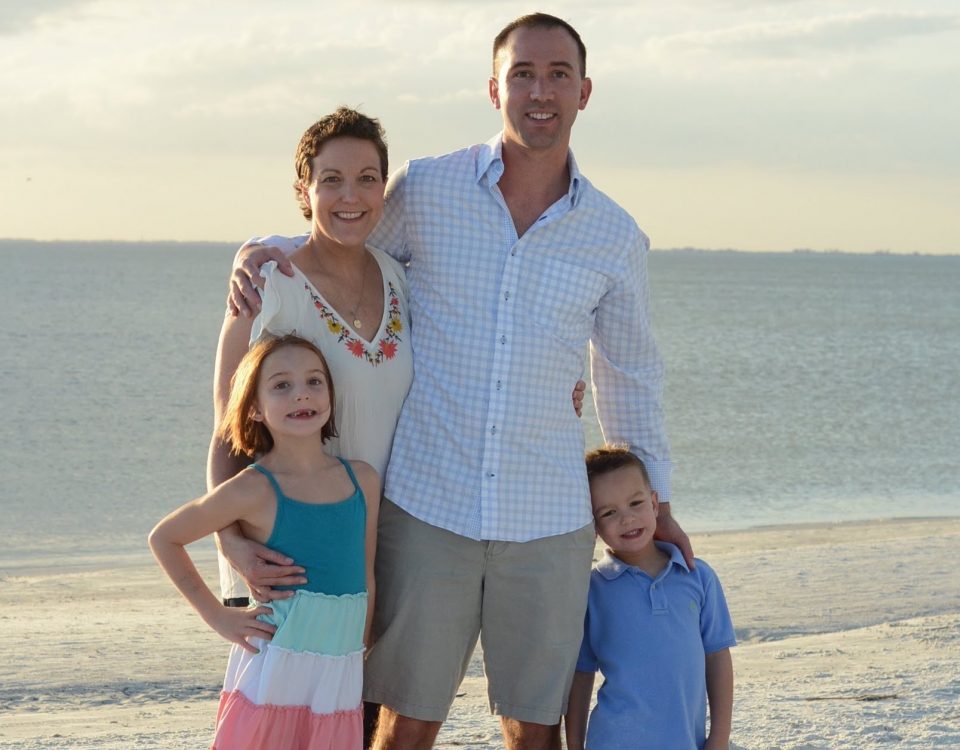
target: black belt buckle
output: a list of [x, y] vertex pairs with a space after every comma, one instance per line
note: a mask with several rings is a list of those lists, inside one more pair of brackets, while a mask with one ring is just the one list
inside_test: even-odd
[[234, 608], [245, 608], [249, 606], [249, 597], [235, 597], [231, 598], [224, 598], [223, 601], [224, 606]]

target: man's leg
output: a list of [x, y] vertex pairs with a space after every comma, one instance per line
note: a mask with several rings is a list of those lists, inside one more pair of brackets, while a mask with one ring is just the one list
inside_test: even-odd
[[560, 724], [546, 725], [518, 721], [507, 717], [501, 717], [501, 725], [505, 742], [505, 750], [561, 750], [560, 731]]
[[373, 642], [365, 663], [364, 700], [383, 704], [373, 747], [390, 749], [429, 748], [449, 710], [473, 652], [480, 629], [485, 544], [452, 533], [420, 521], [385, 499], [381, 506], [376, 567], [377, 591], [372, 631]]
[[380, 716], [374, 741], [371, 750], [431, 750], [443, 722], [422, 721], [401, 715], [384, 706], [380, 709]]
[[498, 542], [489, 545], [485, 570], [481, 634], [491, 710], [502, 717], [506, 747], [512, 750], [559, 749], [559, 722], [566, 708], [568, 695], [581, 643], [595, 536], [591, 525], [570, 533], [524, 543]]

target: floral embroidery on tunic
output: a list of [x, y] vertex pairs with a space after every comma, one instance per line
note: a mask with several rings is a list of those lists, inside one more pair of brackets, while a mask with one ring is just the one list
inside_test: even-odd
[[373, 366], [377, 366], [386, 360], [393, 359], [402, 340], [399, 334], [403, 331], [403, 326], [399, 296], [392, 282], [387, 281], [388, 299], [387, 323], [384, 328], [384, 335], [377, 341], [369, 343], [357, 336], [341, 323], [337, 315], [313, 290], [308, 283], [303, 286], [310, 296], [322, 320], [326, 322], [328, 329], [355, 357], [366, 360]]

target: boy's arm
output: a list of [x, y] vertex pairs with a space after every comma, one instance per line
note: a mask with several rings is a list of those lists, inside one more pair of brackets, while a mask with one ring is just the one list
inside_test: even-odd
[[710, 730], [703, 750], [728, 750], [731, 731], [734, 687], [734, 678], [731, 654], [729, 648], [725, 648], [706, 655], [706, 684], [708, 697], [710, 718]]
[[564, 718], [566, 742], [568, 750], [583, 750], [585, 741], [588, 716], [595, 678], [595, 672], [584, 672], [576, 671], [574, 677], [568, 701], [568, 709]]
[[247, 642], [248, 637], [270, 638], [275, 629], [269, 624], [256, 619], [257, 614], [268, 614], [272, 611], [263, 606], [254, 610], [233, 610], [222, 605], [203, 580], [185, 549], [186, 545], [211, 534], [216, 530], [241, 518], [254, 509], [255, 493], [236, 490], [237, 484], [247, 484], [235, 481], [181, 507], [167, 516], [154, 527], [147, 540], [154, 555], [175, 586], [208, 625], [226, 639], [254, 653], [258, 650]]

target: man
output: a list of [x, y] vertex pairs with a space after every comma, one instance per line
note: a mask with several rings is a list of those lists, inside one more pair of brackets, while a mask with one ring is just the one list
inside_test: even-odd
[[[627, 442], [649, 467], [653, 488], [668, 502], [671, 464], [661, 411], [662, 365], [649, 324], [646, 269], [647, 239], [630, 217], [581, 176], [568, 146], [573, 122], [589, 101], [592, 84], [585, 74], [585, 48], [576, 31], [562, 19], [537, 13], [513, 21], [496, 37], [488, 96], [503, 118], [503, 132], [491, 141], [449, 155], [412, 161], [391, 178], [384, 218], [370, 241], [408, 264], [416, 376], [400, 418], [386, 480], [378, 546], [378, 598], [365, 680], [365, 699], [383, 704], [375, 748], [430, 748], [454, 697], [478, 637], [482, 637], [491, 711], [500, 715], [507, 749], [560, 748], [559, 729], [580, 643], [594, 539], [580, 425], [569, 406], [569, 384], [581, 376], [583, 352], [589, 340], [597, 411], [607, 442]], [[258, 247], [244, 252], [233, 282], [250, 296], [249, 275], [279, 252]], [[659, 535], [677, 544], [692, 561], [689, 542], [663, 503]]]

